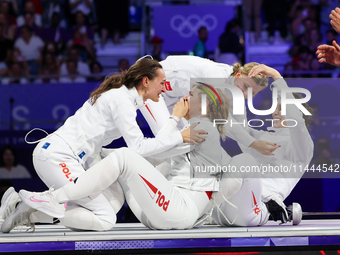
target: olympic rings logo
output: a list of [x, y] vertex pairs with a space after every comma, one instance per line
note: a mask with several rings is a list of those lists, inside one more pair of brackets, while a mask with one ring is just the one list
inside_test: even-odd
[[176, 15], [171, 18], [170, 23], [172, 29], [180, 34], [182, 37], [187, 38], [191, 37], [192, 35], [197, 34], [197, 30], [202, 26], [206, 27], [208, 31], [212, 31], [213, 30], [217, 27], [218, 23], [217, 19], [214, 15], [210, 14], [205, 14], [202, 18], [196, 14], [192, 14], [186, 18], [182, 15]]

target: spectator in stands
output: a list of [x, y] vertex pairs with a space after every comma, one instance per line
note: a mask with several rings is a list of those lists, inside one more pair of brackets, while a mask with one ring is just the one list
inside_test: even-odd
[[324, 125], [326, 124], [324, 120], [322, 118], [321, 120], [320, 114], [320, 110], [318, 105], [316, 104], [310, 104], [310, 106], [313, 110], [313, 116], [311, 125], [317, 125], [315, 126]]
[[23, 66], [18, 62], [13, 62], [9, 64], [8, 74], [9, 75], [1, 79], [1, 83], [5, 85], [12, 84], [27, 84], [28, 82], [28, 81], [25, 77], [24, 70]]
[[16, 15], [13, 9], [12, 3], [7, 1], [1, 1], [0, 6], [0, 10], [5, 16], [6, 22], [9, 26], [13, 25], [17, 25], [16, 19]]
[[39, 71], [39, 75], [42, 75], [33, 82], [35, 83], [58, 83], [57, 79], [55, 77], [51, 77], [51, 75], [54, 75], [49, 67], [45, 65], [46, 66], [41, 67]]
[[309, 47], [310, 45], [310, 31], [317, 28], [317, 26], [316, 22], [311, 19], [307, 18], [303, 20], [301, 28], [301, 34], [296, 35], [293, 39], [293, 43], [294, 43], [290, 51], [291, 51], [291, 55], [295, 55], [297, 52], [295, 51], [299, 49], [298, 48], [302, 46], [306, 46]]
[[296, 77], [292, 74], [287, 74], [287, 72], [289, 72], [294, 71], [294, 67], [292, 62], [288, 62], [285, 66], [285, 70], [284, 68], [285, 71], [283, 77], [286, 78], [293, 78]]
[[309, 70], [310, 66], [311, 59], [314, 57], [311, 52], [307, 46], [301, 46], [299, 49], [298, 54], [294, 57], [293, 62], [295, 71], [296, 70], [305, 71]]
[[[305, 31], [309, 29], [308, 25], [309, 21], [313, 21], [310, 17], [310, 9], [311, 3], [308, 1], [304, 1], [303, 3], [300, 1], [294, 1], [289, 14], [291, 21], [291, 32], [293, 37], [296, 37], [304, 33]], [[304, 24], [307, 20], [308, 24]]]
[[77, 61], [73, 60], [68, 60], [66, 63], [67, 71], [70, 76], [68, 77], [61, 77], [60, 79], [60, 83], [79, 83], [86, 82], [86, 78], [82, 77], [84, 76], [79, 76], [79, 74], [77, 70]]
[[284, 39], [286, 38], [288, 34], [287, 25], [287, 13], [289, 9], [287, 0], [263, 0], [263, 10], [265, 15], [266, 21], [268, 24], [268, 30], [269, 38], [270, 42], [274, 42], [274, 35], [275, 29], [279, 31], [282, 38]]
[[[253, 31], [252, 26], [252, 24], [254, 24], [255, 32], [255, 38], [254, 38], [256, 42], [260, 40], [259, 39], [261, 35], [262, 25], [261, 14], [262, 4], [262, 0], [245, 0], [244, 2], [246, 11], [247, 19], [249, 27], [249, 31]], [[255, 21], [253, 22], [252, 23], [252, 18]]]
[[13, 41], [10, 40], [4, 37], [4, 25], [0, 23], [0, 76], [4, 76], [7, 72], [7, 64], [10, 60], [12, 54], [13, 46]]
[[39, 67], [38, 63], [39, 59], [41, 56], [41, 52], [43, 48], [44, 44], [44, 43], [40, 37], [33, 35], [33, 31], [31, 27], [27, 26], [23, 26], [21, 30], [21, 35], [15, 42], [14, 46], [19, 49], [21, 53], [25, 58], [28, 64], [30, 74], [33, 75], [37, 75], [38, 73], [38, 67]]
[[46, 42], [53, 42], [56, 44], [58, 53], [64, 50], [65, 50], [66, 43], [69, 39], [69, 37], [68, 33], [65, 28], [60, 27], [60, 15], [56, 12], [54, 12], [51, 19], [51, 24], [43, 30], [42, 37], [42, 39]]
[[97, 61], [92, 61], [90, 65], [91, 74], [95, 75], [97, 75], [89, 78], [88, 77], [88, 81], [93, 82], [102, 82], [104, 80], [104, 76], [102, 75], [99, 76], [99, 74], [102, 74], [103, 70], [103, 68], [101, 64]]
[[203, 58], [207, 58], [208, 53], [206, 48], [205, 43], [208, 38], [208, 31], [206, 27], [203, 26], [199, 28], [198, 33], [198, 40], [195, 45], [194, 48], [193, 52], [195, 56], [198, 56]]
[[36, 25], [36, 22], [35, 24], [33, 13], [29, 12], [26, 12], [24, 15], [24, 25], [18, 27], [16, 31], [16, 37], [19, 37], [21, 35], [21, 31], [22, 27], [27, 26], [31, 27], [34, 35], [39, 36], [40, 38], [41, 34], [41, 27]]
[[156, 61], [161, 61], [165, 59], [168, 55], [166, 54], [162, 51], [163, 39], [157, 36], [154, 36], [150, 42], [153, 48], [152, 49], [151, 56], [152, 54], [153, 59], [158, 60]]
[[[63, 57], [58, 50], [57, 51], [56, 44], [53, 42], [47, 42], [44, 47], [42, 53], [42, 58], [41, 62], [45, 61], [44, 60], [44, 56], [47, 54], [51, 54], [51, 55], [55, 64], [53, 66], [55, 65], [55, 69], [54, 66], [51, 71], [52, 71], [53, 74], [59, 74], [62, 60]], [[57, 70], [59, 71], [56, 71]]]
[[92, 12], [93, 0], [69, 0], [69, 4], [71, 12], [73, 15], [75, 14], [79, 11], [82, 13], [87, 17], [85, 18], [91, 18]]
[[329, 16], [332, 10], [334, 10], [338, 5], [339, 7], [339, 3], [338, 1], [328, 0], [319, 0], [320, 17], [319, 19], [320, 27], [320, 31], [323, 36], [325, 36], [325, 35], [329, 29], [333, 28], [332, 27], [329, 20]]
[[22, 56], [20, 50], [18, 48], [14, 48], [12, 52], [12, 54], [9, 63], [17, 63], [23, 68], [24, 76], [29, 75], [28, 64], [25, 58], [25, 57]]
[[226, 25], [224, 33], [219, 37], [219, 41], [217, 49], [215, 52], [215, 61], [218, 62], [227, 64], [232, 65], [235, 63], [240, 61], [242, 57], [242, 53], [244, 53], [244, 45], [241, 44], [239, 39], [239, 35], [238, 35], [240, 28], [240, 24], [237, 19], [232, 19], [234, 20], [229, 21]]
[[129, 69], [130, 65], [128, 60], [124, 58], [122, 59], [120, 59], [118, 63], [118, 69], [120, 72], [127, 71]]
[[98, 24], [101, 40], [102, 48], [106, 44], [108, 35], [112, 34], [113, 42], [114, 44], [120, 43], [120, 37], [125, 34], [129, 31], [129, 1], [123, 1], [101, 0], [94, 0], [95, 7], [96, 11]]
[[316, 142], [315, 150], [316, 152], [317, 157], [311, 163], [311, 165], [313, 165], [316, 167], [325, 165], [328, 169], [332, 166], [334, 167], [335, 164], [339, 164], [340, 163], [339, 159], [331, 157], [331, 152], [329, 140], [325, 137], [319, 137]]
[[73, 33], [72, 38], [68, 43], [67, 46], [69, 48], [77, 48], [79, 52], [80, 56], [80, 58], [83, 62], [87, 62], [90, 59], [94, 60], [96, 56], [95, 54], [95, 50], [89, 39], [88, 39], [86, 35], [81, 33], [79, 28]]
[[294, 58], [295, 57], [300, 53], [299, 51], [302, 46], [310, 48], [314, 49], [312, 48], [316, 46], [311, 46], [310, 39], [312, 29], [316, 29], [317, 25], [315, 21], [309, 18], [305, 18], [302, 23], [301, 26], [301, 34], [296, 35], [293, 39], [293, 44], [290, 49], [289, 51], [289, 55]]
[[81, 54], [81, 58], [83, 61], [87, 61], [89, 57], [93, 61], [96, 57], [93, 39], [93, 33], [90, 27], [86, 26], [84, 22], [84, 16], [81, 12], [77, 12], [76, 15], [77, 24], [73, 27], [71, 31], [72, 33], [72, 40], [68, 43], [68, 47], [70, 47], [74, 46], [78, 48]]
[[42, 27], [42, 20], [41, 15], [37, 13], [34, 5], [31, 1], [27, 1], [25, 2], [24, 11], [24, 15], [22, 15], [18, 16], [16, 21], [18, 26], [19, 27], [23, 26], [26, 23], [25, 20], [26, 19], [25, 16], [26, 13], [31, 13], [32, 15], [33, 23], [35, 23], [38, 27]]
[[[290, 16], [292, 20], [291, 25], [291, 29], [293, 37], [293, 44], [290, 50], [289, 49], [289, 53], [293, 58], [293, 66], [294, 70], [309, 71], [312, 65], [315, 70], [321, 68], [311, 61], [313, 58], [312, 51], [313, 53], [322, 40], [322, 38], [317, 28], [318, 26], [317, 19], [316, 10], [312, 3], [308, 1], [295, 1], [292, 7], [290, 12]], [[296, 75], [299, 77], [310, 77], [310, 75]], [[317, 76], [315, 73], [311, 76]]]
[[327, 29], [326, 36], [326, 44], [328, 45], [332, 45], [333, 40], [334, 41], [338, 41], [339, 35], [334, 29], [329, 29], [328, 31]]
[[60, 71], [60, 66], [59, 66], [55, 55], [49, 52], [44, 52], [42, 55], [42, 60], [40, 64], [39, 70], [39, 74], [47, 73], [45, 71], [45, 69], [48, 69], [52, 75], [58, 75]]
[[41, 0], [41, 4], [43, 9], [42, 16], [42, 23], [45, 24], [50, 24], [54, 21], [52, 21], [54, 13], [57, 13], [60, 19], [60, 23], [59, 26], [65, 28], [67, 28], [67, 24], [68, 25], [65, 12], [68, 8], [68, 1], [66, 0]]
[[308, 35], [309, 40], [307, 41], [309, 42], [308, 45], [311, 52], [315, 52], [317, 49], [317, 47], [323, 43], [322, 41], [322, 37], [318, 29], [316, 28], [309, 30]]
[[[35, 13], [39, 14], [41, 15], [43, 11], [43, 9], [41, 5], [41, 0], [27, 0], [24, 2], [29, 1], [31, 1], [33, 4], [35, 9]], [[17, 0], [10, 0], [13, 1], [19, 1]], [[22, 0], [18, 0], [20, 1]]]
[[309, 31], [313, 29], [317, 29], [318, 25], [316, 19], [313, 19], [308, 17], [304, 19], [303, 22], [303, 27], [304, 31]]
[[12, 146], [5, 146], [2, 150], [0, 161], [0, 179], [4, 179], [25, 178], [31, 178], [31, 175], [25, 166], [18, 164], [17, 159], [16, 152]]
[[82, 35], [86, 35], [89, 40], [93, 42], [94, 36], [93, 32], [90, 27], [86, 25], [85, 19], [86, 19], [85, 15], [80, 11], [77, 11], [75, 14], [75, 18], [76, 24], [72, 27], [71, 32], [73, 35], [76, 30], [79, 30]]
[[43, 49], [43, 54], [47, 53], [51, 53], [54, 57], [55, 55], [58, 65], [60, 66], [61, 63], [60, 59], [62, 56], [61, 54], [64, 52], [60, 52], [57, 48], [56, 44], [54, 42], [50, 41], [48, 41], [45, 45]]
[[[310, 62], [310, 66], [309, 70], [314, 71], [320, 71], [321, 69], [321, 65], [316, 58], [312, 58]], [[322, 75], [313, 73], [311, 75], [312, 78], [315, 78], [322, 77]]]
[[[73, 47], [69, 49], [69, 52], [67, 58], [68, 60], [72, 60], [77, 62], [77, 70], [78, 74], [82, 75], [86, 77], [90, 75], [90, 71], [89, 66], [88, 64], [81, 61], [80, 61], [79, 57], [79, 53], [77, 48]], [[69, 74], [67, 70], [66, 63], [63, 63], [61, 66], [60, 71], [60, 75], [65, 75]]]
[[14, 41], [15, 37], [16, 29], [17, 28], [16, 24], [12, 24], [8, 23], [6, 16], [4, 12], [0, 11], [0, 24], [3, 24], [4, 28], [4, 37], [10, 40]]
[[[7, 65], [6, 62], [0, 62], [0, 77], [6, 76], [6, 75], [8, 71]], [[1, 51], [0, 53], [1, 55]]]

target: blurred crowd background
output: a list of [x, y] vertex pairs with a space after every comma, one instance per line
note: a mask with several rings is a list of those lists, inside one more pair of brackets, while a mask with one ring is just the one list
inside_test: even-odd
[[[0, 162], [0, 196], [9, 186], [14, 185], [16, 189], [24, 188], [44, 191], [45, 187], [36, 174], [31, 161], [31, 157], [34, 146], [25, 144], [23, 137], [30, 128], [52, 124], [46, 128], [51, 133], [86, 100], [90, 91], [102, 81], [106, 75], [127, 70], [137, 59], [146, 54], [150, 54], [158, 61], [164, 60], [167, 56], [180, 54], [193, 55], [232, 65], [236, 62], [244, 63], [254, 61], [274, 67], [286, 78], [339, 78], [339, 68], [326, 64], [320, 64], [315, 55], [317, 46], [338, 41], [339, 34], [331, 28], [329, 16], [331, 10], [340, 5], [340, 0], [169, 0], [0, 0], [0, 98], [1, 102], [0, 117], [0, 147], [2, 147]], [[325, 82], [310, 85], [313, 90], [311, 103], [314, 110], [312, 129], [312, 136], [315, 143], [315, 154], [311, 165], [327, 164], [334, 167], [340, 163], [340, 135], [339, 131], [340, 119], [338, 112], [340, 88], [336, 81], [329, 84]], [[217, 34], [212, 31], [212, 27], [207, 18], [205, 24], [194, 24], [196, 20], [182, 20], [180, 24], [173, 24], [184, 31], [189, 28], [193, 32], [192, 41], [188, 43], [187, 38], [173, 40], [164, 37], [168, 32], [160, 21], [167, 13], [158, 11], [165, 7], [176, 13], [176, 7], [207, 6], [228, 6], [232, 14], [217, 22], [223, 22], [223, 31]], [[336, 180], [302, 180], [294, 194], [294, 199], [305, 207], [307, 211], [340, 210], [340, 202], [338, 198], [330, 207], [326, 195], [338, 192], [331, 182]], [[271, 94], [263, 95], [254, 100], [258, 109], [268, 109], [271, 105]], [[305, 188], [314, 185], [313, 203], [303, 205], [298, 199], [303, 197]], [[53, 120], [44, 117], [39, 113], [52, 104], [53, 100], [58, 101], [52, 111]], [[131, 211], [125, 208], [118, 219], [122, 221], [134, 220]], [[138, 114], [138, 120], [144, 132], [151, 136], [145, 121]], [[45, 104], [34, 105], [43, 98]], [[116, 142], [115, 147], [122, 146], [122, 142]], [[41, 117], [30, 117], [34, 112]], [[302, 87], [308, 87], [308, 79]], [[40, 110], [32, 110], [35, 106]]]
[[[26, 83], [65, 83], [101, 80], [108, 72], [126, 70], [134, 59], [128, 58], [113, 59], [108, 65], [109, 60], [104, 60], [99, 56], [108, 55], [123, 44], [128, 45], [143, 38], [143, 49], [138, 49], [140, 54], [145, 53], [152, 54], [155, 59], [162, 60], [172, 54], [191, 54], [212, 59], [216, 61], [232, 64], [236, 61], [245, 62], [247, 48], [263, 46], [277, 48], [284, 45], [286, 62], [280, 66], [286, 77], [333, 77], [333, 66], [318, 63], [315, 54], [317, 46], [324, 43], [329, 44], [338, 38], [338, 34], [331, 28], [328, 15], [339, 4], [339, 0], [285, 0], [203, 1], [147, 1], [139, 0], [133, 1], [85, 0], [3, 0], [0, 3], [0, 70], [1, 84]], [[235, 7], [234, 17], [225, 24], [225, 31], [220, 34], [214, 49], [207, 49], [205, 42], [210, 39], [209, 28], [202, 25], [195, 32], [198, 41], [187, 52], [166, 52], [162, 50], [163, 39], [154, 33], [152, 22], [144, 21], [152, 18], [153, 7], [160, 5], [177, 5], [222, 4], [227, 2]]]

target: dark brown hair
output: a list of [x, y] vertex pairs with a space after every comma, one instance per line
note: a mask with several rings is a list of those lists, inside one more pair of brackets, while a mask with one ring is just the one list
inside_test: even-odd
[[136, 87], [141, 84], [143, 77], [148, 77], [149, 80], [153, 80], [157, 75], [157, 70], [163, 67], [156, 61], [151, 59], [145, 58], [138, 61], [127, 70], [119, 74], [115, 74], [111, 76], [107, 76], [100, 86], [95, 90], [91, 93], [90, 98], [93, 103], [94, 104], [100, 95], [105, 92], [111, 89], [115, 89], [120, 88], [123, 84], [129, 89]]
[[11, 145], [7, 145], [1, 150], [0, 167], [4, 167], [5, 166], [4, 157], [5, 152], [8, 150], [13, 154], [14, 159], [13, 166], [17, 166], [18, 162], [17, 161], [17, 155], [15, 150]]

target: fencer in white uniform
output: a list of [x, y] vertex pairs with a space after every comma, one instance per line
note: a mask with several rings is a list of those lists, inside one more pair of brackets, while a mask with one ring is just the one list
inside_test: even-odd
[[[288, 104], [287, 107], [287, 114], [282, 117], [279, 104], [273, 115], [273, 119], [280, 119], [276, 123], [273, 128], [268, 128], [268, 131], [276, 131], [274, 132], [269, 132], [254, 130], [252, 130], [252, 135], [257, 138], [269, 140], [282, 146], [275, 151], [275, 157], [266, 157], [252, 150], [252, 155], [262, 164], [280, 167], [284, 167], [290, 171], [279, 171], [274, 175], [266, 174], [269, 176], [263, 178], [262, 201], [267, 202], [267, 206], [275, 206], [276, 203], [284, 207], [283, 202], [288, 196], [294, 188], [305, 172], [311, 161], [313, 156], [314, 144], [308, 128], [310, 124], [311, 116], [305, 115], [294, 105]], [[283, 78], [276, 80], [271, 86], [276, 87], [280, 90], [288, 88], [287, 84]], [[279, 124], [285, 119], [296, 120], [296, 126], [287, 128], [286, 128]], [[312, 110], [306, 102], [302, 105], [312, 114]], [[289, 92], [286, 97], [293, 100], [296, 96]], [[275, 203], [272, 202], [268, 204], [270, 200], [275, 201]]]
[[[197, 128], [206, 130], [205, 141], [198, 146], [185, 144], [153, 156], [159, 158], [171, 158], [171, 168], [169, 180], [167, 179], [145, 159], [130, 149], [121, 148], [113, 151], [105, 158], [78, 177], [76, 181], [70, 183], [55, 191], [49, 191], [42, 193], [33, 193], [21, 190], [19, 194], [25, 204], [55, 217], [62, 217], [65, 210], [63, 205], [59, 204], [95, 194], [110, 186], [119, 177], [121, 181], [125, 183], [137, 203], [131, 208], [138, 218], [147, 226], [152, 229], [186, 229], [191, 228], [198, 224], [200, 219], [212, 209], [211, 194], [219, 190], [219, 177], [220, 173], [208, 170], [197, 171], [196, 166], [211, 166], [221, 164], [221, 154], [220, 137], [226, 135], [223, 125], [214, 126], [212, 120], [216, 118], [215, 113], [219, 113], [221, 117], [227, 118], [228, 112], [228, 100], [221, 90], [217, 90], [222, 102], [215, 105], [212, 100], [208, 97], [208, 116], [200, 116], [201, 92], [198, 88], [194, 88], [190, 97], [185, 98], [190, 102], [190, 108], [185, 118], [190, 119], [189, 123], [198, 123]], [[24, 215], [19, 206], [6, 220], [4, 225], [11, 225], [9, 221], [15, 221]], [[49, 201], [49, 203], [42, 203], [38, 201]], [[34, 196], [33, 200], [28, 197]]]
[[[147, 156], [161, 152], [183, 142], [182, 133], [176, 127], [176, 121], [170, 118], [154, 139], [145, 139], [136, 121], [136, 110], [143, 105], [143, 101], [149, 98], [156, 101], [164, 89], [165, 76], [160, 65], [155, 61], [148, 59], [142, 59], [134, 64], [125, 75], [119, 75], [113, 76], [104, 81], [99, 90], [96, 97], [92, 97], [72, 116], [68, 118], [63, 126], [40, 142], [36, 147], [33, 153], [33, 163], [38, 175], [48, 187], [59, 188], [70, 182], [75, 181], [78, 176], [101, 159], [100, 153], [103, 146], [110, 144], [113, 140], [123, 137], [129, 148], [143, 156]], [[119, 184], [115, 183], [102, 193], [96, 194], [82, 198], [69, 204], [65, 219], [56, 219], [62, 225], [77, 229], [104, 230], [111, 229], [116, 220], [116, 214], [124, 202], [124, 196]], [[37, 222], [53, 223], [53, 219], [35, 211], [31, 216], [31, 222]], [[16, 191], [10, 193], [3, 206], [14, 209], [17, 199], [15, 199]], [[177, 117], [184, 116], [186, 109], [183, 103], [182, 109], [176, 113]], [[126, 85], [121, 84], [126, 81]]]
[[[289, 195], [304, 173], [304, 169], [308, 166], [312, 158], [313, 154], [314, 145], [308, 129], [308, 123], [304, 120], [311, 117], [306, 116], [298, 109], [296, 105], [287, 104], [287, 114], [282, 116], [280, 110], [281, 110], [279, 103], [276, 110], [273, 114], [273, 119], [277, 119], [273, 127], [268, 128], [268, 131], [262, 131], [250, 129], [251, 135], [257, 139], [269, 140], [282, 146], [275, 151], [274, 156], [265, 156], [254, 150], [249, 150], [249, 152], [257, 162], [252, 165], [263, 167], [258, 174], [250, 173], [227, 174], [222, 176], [222, 180], [229, 177], [233, 179], [233, 187], [225, 187], [225, 195], [228, 199], [228, 202], [223, 202], [219, 207], [215, 207], [212, 214], [213, 220], [218, 224], [228, 226], [259, 226], [266, 223], [266, 219], [259, 217], [264, 209], [266, 212], [266, 205], [275, 222], [278, 218], [283, 223], [287, 222], [287, 213], [285, 209], [284, 199]], [[271, 86], [276, 87], [279, 91], [289, 88], [283, 78], [278, 78]], [[239, 167], [244, 166], [244, 162], [247, 162], [247, 157], [240, 155], [241, 158], [235, 160], [231, 160], [230, 164]], [[261, 199], [254, 197], [253, 190], [257, 188], [262, 178], [262, 182]], [[283, 122], [290, 119], [296, 121], [296, 126]], [[271, 171], [269, 166], [279, 169], [285, 168], [287, 170]], [[295, 98], [292, 93], [287, 93], [286, 98], [291, 99]], [[310, 112], [310, 107], [305, 103], [304, 105]], [[238, 176], [246, 176], [242, 181]], [[239, 180], [239, 189], [237, 192], [237, 181]], [[266, 168], [265, 172], [261, 172], [265, 166]]]
[[[224, 84], [222, 86], [237, 90], [237, 86], [241, 91], [247, 99], [247, 87], [252, 87], [254, 96], [268, 85], [268, 78], [260, 74], [255, 77], [248, 78], [248, 74], [252, 67], [260, 65], [256, 63], [250, 63], [242, 67], [238, 63], [233, 66], [225, 64], [217, 63], [210, 60], [194, 56], [170, 56], [165, 60], [160, 62], [166, 75], [167, 82], [165, 83], [166, 91], [158, 102], [153, 102], [147, 101], [144, 107], [140, 109], [154, 134], [156, 134], [164, 124], [169, 116], [175, 102], [186, 95], [190, 89], [190, 79], [215, 79], [224, 80]], [[227, 136], [237, 141], [241, 149], [251, 147], [265, 155], [270, 155], [277, 148], [273, 143], [257, 140], [249, 134], [247, 125], [235, 125], [231, 128], [227, 128]], [[228, 123], [243, 123], [247, 123], [247, 119], [245, 114], [239, 115], [234, 115], [230, 110]], [[226, 94], [230, 101], [231, 110], [233, 104], [232, 95], [227, 89]], [[224, 152], [224, 161], [227, 162], [231, 158]], [[167, 107], [169, 111], [165, 111]]]

